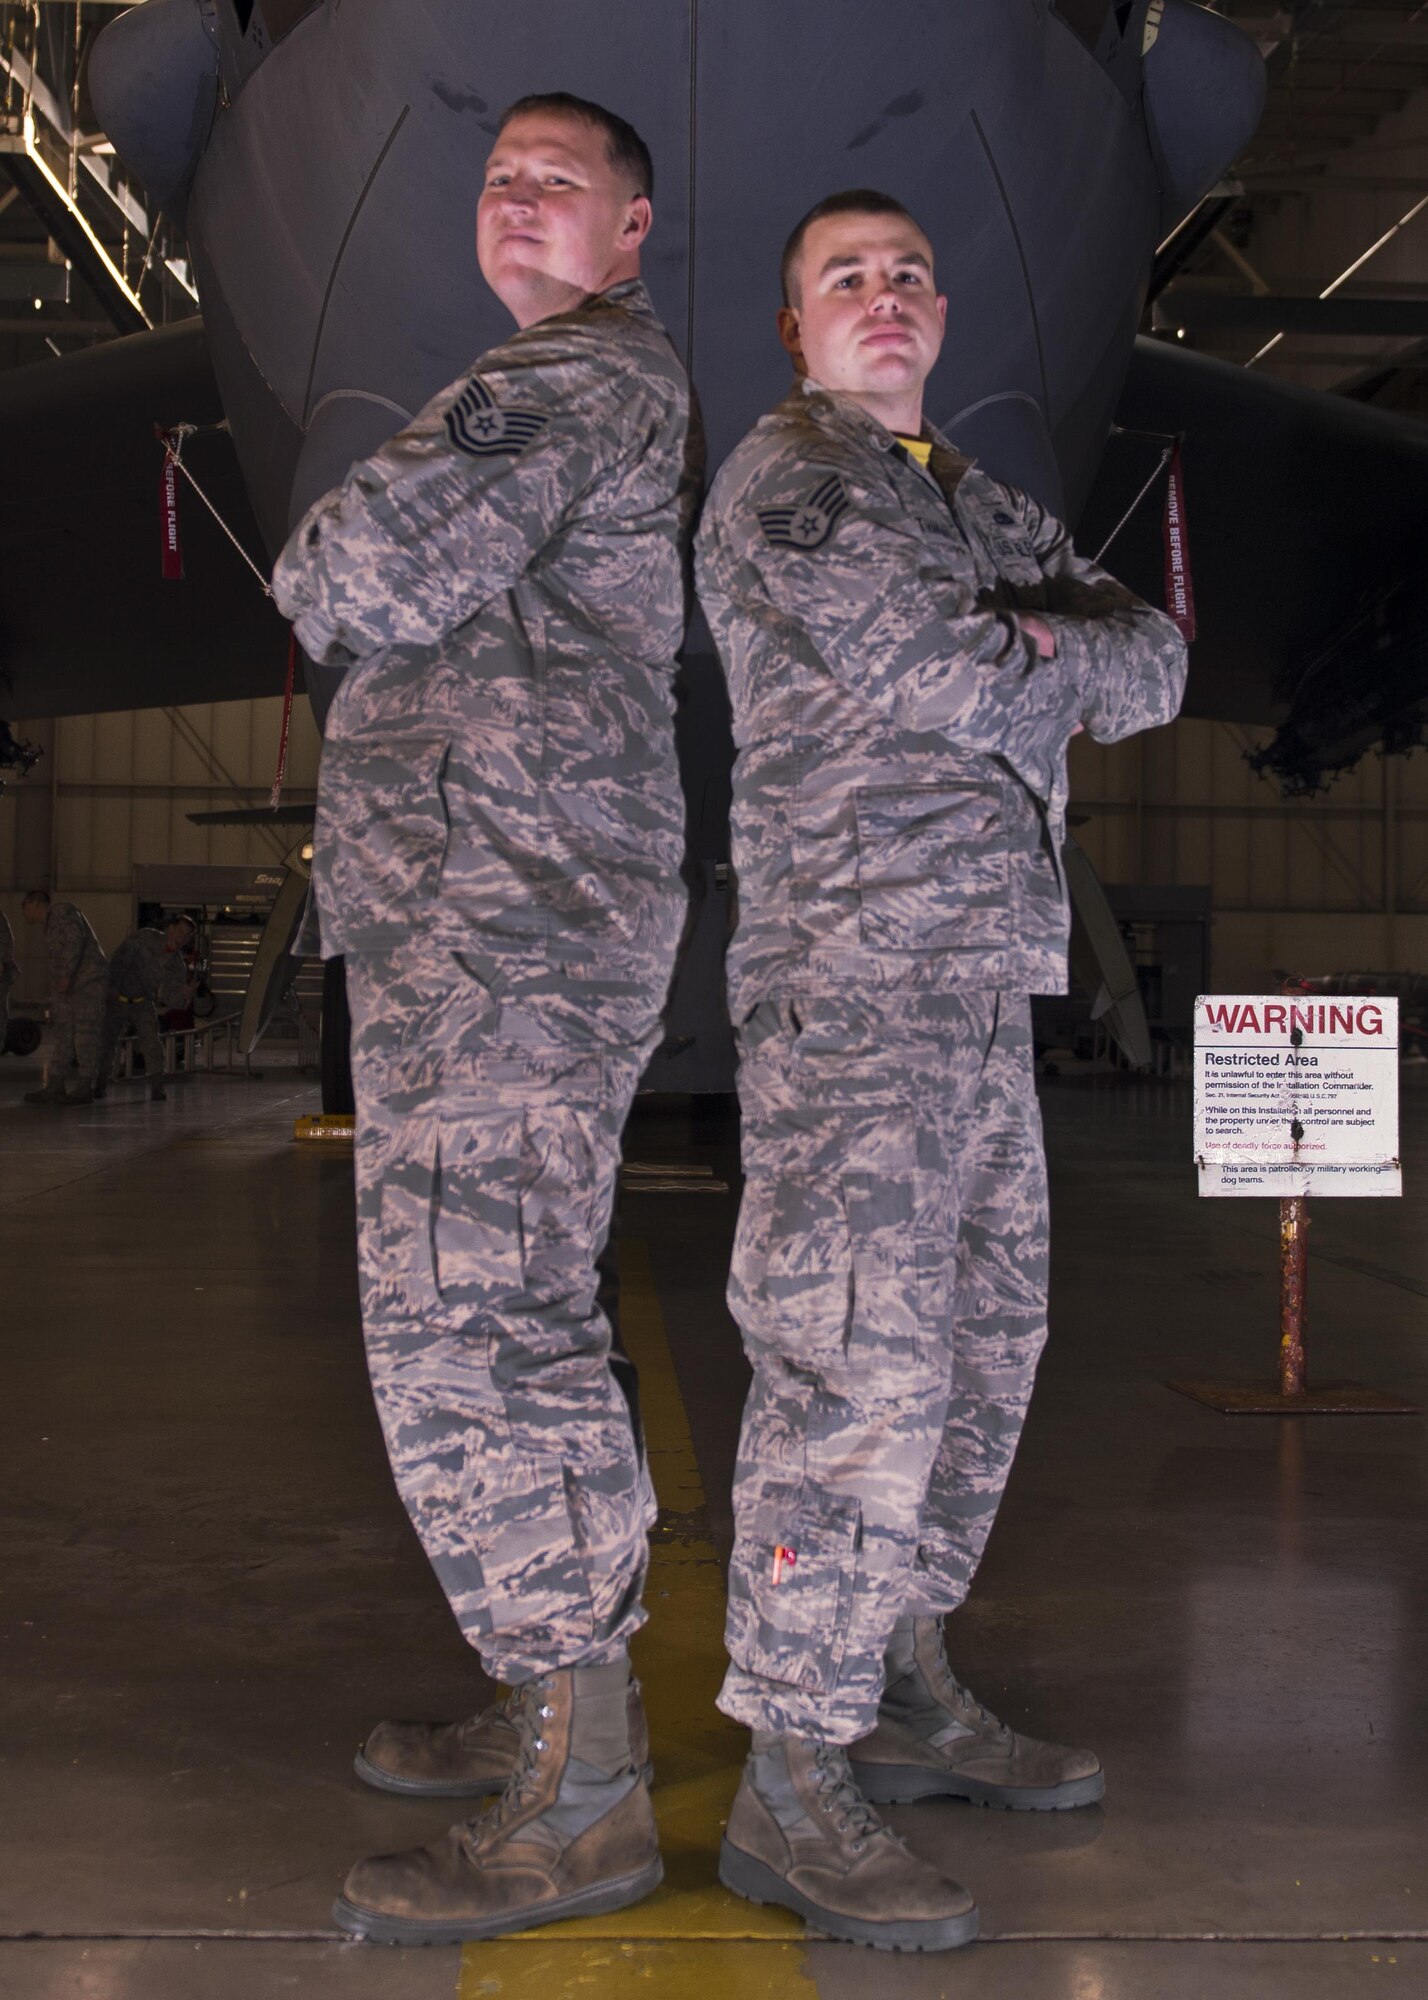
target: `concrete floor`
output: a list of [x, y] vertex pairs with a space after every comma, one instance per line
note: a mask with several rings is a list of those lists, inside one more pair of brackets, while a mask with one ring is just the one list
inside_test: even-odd
[[[349, 1161], [292, 1144], [292, 1121], [314, 1098], [297, 1079], [181, 1084], [161, 1107], [137, 1098], [60, 1114], [19, 1104], [35, 1074], [0, 1064], [0, 1214], [6, 1395], [0, 1405], [0, 1993], [7, 2000], [260, 2000], [287, 1993], [347, 1999], [679, 1989], [676, 1942], [587, 1947], [552, 1934], [493, 1953], [395, 1952], [336, 1944], [328, 1905], [352, 1857], [440, 1830], [451, 1810], [381, 1798], [351, 1776], [350, 1753], [377, 1715], [461, 1713], [485, 1693], [391, 1491], [356, 1330]], [[893, 1959], [829, 1945], [729, 1942], [703, 1948], [700, 1978], [731, 1996], [799, 1991], [852, 2000], [878, 1981], [894, 1999], [1141, 2000], [1336, 1995], [1428, 1984], [1422, 1800], [1427, 1790], [1423, 1423], [1416, 1418], [1225, 1419], [1168, 1392], [1167, 1377], [1268, 1374], [1275, 1349], [1275, 1224], [1268, 1203], [1197, 1201], [1189, 1166], [1189, 1097], [1176, 1088], [1064, 1082], [1046, 1092], [1056, 1232], [1052, 1343], [1007, 1501], [971, 1604], [953, 1623], [952, 1655], [979, 1694], [1016, 1722], [1096, 1745], [1109, 1772], [1105, 1807], [1067, 1816], [995, 1815], [927, 1805], [897, 1816], [907, 1839], [975, 1889], [987, 1941], [949, 1959]], [[1311, 1265], [1311, 1361], [1317, 1370], [1428, 1398], [1428, 1237], [1419, 1220], [1428, 1162], [1428, 1094], [1405, 1079], [1405, 1201], [1319, 1204]], [[625, 1235], [646, 1248], [718, 1542], [728, 1533], [727, 1489], [744, 1371], [720, 1298], [734, 1196], [630, 1193]], [[638, 1119], [630, 1156], [730, 1168], [729, 1136], [662, 1109]]]

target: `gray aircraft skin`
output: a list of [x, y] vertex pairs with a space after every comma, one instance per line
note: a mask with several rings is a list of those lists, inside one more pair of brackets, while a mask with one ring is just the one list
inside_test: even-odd
[[779, 251], [793, 221], [823, 194], [851, 184], [880, 187], [904, 200], [927, 228], [951, 302], [946, 350], [929, 387], [928, 414], [992, 472], [1074, 517], [1089, 490], [1126, 372], [1155, 247], [1213, 183], [1255, 129], [1265, 82], [1257, 50], [1236, 28], [1183, 0], [848, 0], [544, 0], [516, 9], [479, 0], [149, 0], [106, 28], [92, 50], [87, 83], [104, 129], [155, 200], [184, 215], [217, 379], [265, 544], [273, 551], [304, 508], [510, 328], [475, 267], [473, 210], [500, 108], [530, 90], [566, 88], [620, 110], [649, 140], [659, 175], [646, 274], [657, 306], [701, 390], [714, 464], [784, 388], [788, 366], [773, 329]]
[[[563, 86], [610, 103], [647, 131], [658, 161], [657, 222], [647, 265], [656, 301], [700, 382], [716, 458], [783, 388], [785, 363], [772, 331], [777, 252], [791, 220], [822, 192], [856, 183], [887, 186], [927, 222], [951, 304], [949, 337], [928, 412], [989, 468], [1066, 513], [1094, 553], [1157, 459], [1154, 444], [1118, 439], [1083, 510], [1115, 409], [1134, 429], [1185, 432], [1190, 536], [1200, 613], [1186, 712], [1280, 725], [1278, 774], [1304, 781], [1416, 718], [1428, 689], [1428, 605], [1414, 579], [1428, 522], [1428, 448], [1421, 425], [1144, 341], [1131, 351], [1155, 247], [1253, 132], [1264, 87], [1259, 55], [1231, 24], [1181, 0], [718, 0], [535, 0], [516, 10], [477, 0], [148, 0], [105, 28], [92, 48], [87, 85], [106, 129], [152, 196], [188, 225], [206, 319], [0, 376], [0, 429], [22, 473], [0, 498], [9, 561], [0, 624], [0, 714], [39, 715], [274, 692], [282, 686], [285, 640], [278, 618], [199, 506], [184, 496], [187, 584], [161, 583], [156, 557], [157, 422], [231, 420], [242, 475], [227, 437], [196, 437], [189, 457], [250, 549], [271, 556], [302, 507], [507, 329], [477, 274], [471, 237], [482, 162], [499, 107], [525, 90]], [[684, 733], [695, 849], [709, 856], [722, 838], [719, 758], [690, 773], [687, 749], [709, 736], [717, 703], [696, 631]], [[1149, 503], [1117, 544], [1111, 563], [1149, 597], [1162, 590], [1157, 507]]]

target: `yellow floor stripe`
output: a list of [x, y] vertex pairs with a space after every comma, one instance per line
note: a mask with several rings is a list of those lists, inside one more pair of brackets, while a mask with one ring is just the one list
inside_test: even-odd
[[592, 1942], [567, 1941], [560, 1926], [524, 1937], [464, 1947], [457, 2000], [564, 2000], [577, 1994], [590, 2000], [627, 2000], [627, 1996], [647, 1995], [656, 2000], [817, 2000], [817, 1990], [804, 1966], [805, 1952], [802, 1944], [742, 1943], [736, 1941]]
[[720, 1888], [715, 1871], [718, 1845], [747, 1748], [747, 1732], [722, 1717], [713, 1705], [723, 1671], [724, 1578], [722, 1564], [701, 1530], [705, 1497], [644, 1242], [621, 1243], [622, 1324], [626, 1345], [639, 1370], [651, 1467], [662, 1510], [647, 1590], [649, 1622], [633, 1648], [650, 1723], [665, 1883], [656, 1895], [632, 1909], [464, 1948], [457, 2000], [557, 2000], [557, 1995], [598, 1990], [602, 2000], [657, 1983], [662, 1996], [719, 1994], [722, 2000], [811, 2000], [800, 1921], [788, 1913], [743, 1902]]

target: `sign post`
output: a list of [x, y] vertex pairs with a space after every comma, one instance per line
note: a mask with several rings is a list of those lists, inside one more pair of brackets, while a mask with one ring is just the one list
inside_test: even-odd
[[1398, 1128], [1398, 1006], [1390, 997], [1202, 996], [1195, 1008], [1195, 1158], [1202, 1196], [1278, 1196], [1280, 1204], [1280, 1336], [1278, 1384], [1175, 1381], [1171, 1387], [1227, 1414], [1416, 1414], [1415, 1406], [1352, 1382], [1309, 1386], [1307, 1360], [1307, 1275], [1309, 1195], [1398, 1197], [1402, 1191]]

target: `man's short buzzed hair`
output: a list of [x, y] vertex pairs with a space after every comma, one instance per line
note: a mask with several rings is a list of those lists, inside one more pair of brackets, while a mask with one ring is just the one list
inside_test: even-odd
[[22, 899], [22, 905], [39, 904], [49, 907], [51, 902], [51, 897], [47, 890], [40, 888], [34, 888], [26, 892]]
[[814, 223], [826, 218], [848, 214], [897, 215], [921, 227], [902, 203], [893, 197], [874, 189], [861, 188], [848, 190], [828, 196], [815, 205], [797, 224], [786, 243], [781, 260], [781, 278], [783, 302], [786, 306], [797, 304], [797, 266], [807, 232]]
[[499, 119], [498, 136], [514, 118], [530, 114], [553, 113], [575, 118], [601, 131], [605, 136], [610, 164], [628, 174], [634, 185], [633, 194], [652, 199], [654, 180], [652, 157], [643, 139], [628, 121], [596, 103], [567, 92], [528, 94], [506, 108]]

